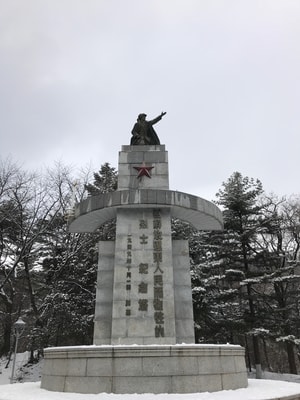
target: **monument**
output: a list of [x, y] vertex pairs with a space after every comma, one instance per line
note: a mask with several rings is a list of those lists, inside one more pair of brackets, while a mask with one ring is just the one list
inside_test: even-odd
[[61, 347], [45, 349], [45, 356], [41, 387], [49, 390], [88, 393], [187, 393], [241, 388], [247, 386], [247, 378], [243, 347], [231, 345], [195, 345], [188, 242], [184, 240], [172, 240], [171, 229], [171, 219], [176, 218], [189, 222], [198, 230], [222, 230], [222, 214], [214, 204], [201, 198], [169, 189], [168, 156], [165, 146], [161, 145], [152, 125], [160, 120], [165, 113], [151, 121], [146, 121], [146, 114], [140, 114], [132, 132], [131, 145], [123, 145], [119, 155], [118, 178], [118, 189], [114, 192], [89, 197], [75, 206], [75, 215], [69, 226], [70, 232], [94, 232], [107, 221], [116, 219], [116, 241], [100, 241], [99, 246], [99, 257], [94, 328], [94, 346]]

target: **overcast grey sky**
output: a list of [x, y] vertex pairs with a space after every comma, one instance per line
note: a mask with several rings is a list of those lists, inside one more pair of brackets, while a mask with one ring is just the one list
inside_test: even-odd
[[165, 110], [168, 114], [156, 126], [157, 133], [169, 153], [170, 188], [204, 197], [210, 200], [234, 171], [261, 180], [266, 191], [281, 195], [299, 194], [300, 68], [300, 0], [33, 0], [0, 0], [0, 99], [1, 157], [11, 156], [26, 168], [39, 169], [44, 166], [51, 166], [58, 160], [80, 167], [91, 163], [96, 171], [105, 161], [117, 168], [118, 153], [122, 144], [129, 144], [132, 128], [139, 113], [145, 112], [150, 120]]

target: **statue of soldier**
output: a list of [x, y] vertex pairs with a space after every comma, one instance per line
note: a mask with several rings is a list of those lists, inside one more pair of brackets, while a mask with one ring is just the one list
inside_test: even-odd
[[159, 116], [154, 119], [150, 121], [146, 121], [146, 117], [147, 115], [143, 113], [138, 115], [137, 121], [134, 126], [132, 130], [132, 135], [130, 145], [159, 145], [160, 141], [153, 127], [153, 125], [162, 119], [166, 112], [162, 112]]

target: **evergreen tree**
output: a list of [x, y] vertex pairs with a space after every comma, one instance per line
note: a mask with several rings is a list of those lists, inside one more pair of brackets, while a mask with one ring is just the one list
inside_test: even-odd
[[[224, 225], [225, 230], [233, 236], [232, 247], [233, 253], [230, 259], [229, 268], [234, 271], [242, 271], [241, 278], [244, 274], [245, 279], [240, 280], [240, 293], [241, 304], [244, 309], [244, 320], [250, 329], [256, 328], [259, 323], [257, 313], [256, 295], [252, 285], [257, 282], [257, 278], [261, 272], [256, 267], [254, 262], [256, 253], [256, 249], [257, 235], [261, 227], [262, 207], [258, 202], [259, 197], [263, 192], [261, 181], [243, 177], [239, 172], [235, 172], [222, 187], [217, 194], [218, 199], [217, 204], [223, 207]], [[261, 358], [258, 337], [252, 334], [255, 363], [258, 377], [260, 377], [261, 365]]]
[[[202, 243], [197, 244], [198, 250], [191, 252], [194, 264], [193, 292], [195, 301], [195, 309], [196, 323], [199, 329], [197, 334], [201, 336], [205, 332], [214, 342], [222, 342], [226, 341], [239, 342], [245, 333], [256, 327], [260, 326], [257, 311], [258, 305], [255, 300], [256, 296], [253, 286], [257, 281], [259, 272], [254, 265], [257, 247], [257, 238], [263, 219], [261, 211], [262, 207], [258, 201], [263, 192], [261, 181], [245, 178], [240, 173], [236, 172], [223, 184], [223, 188], [217, 193], [218, 203], [223, 209], [224, 223], [224, 232], [215, 232], [201, 236]], [[256, 336], [252, 335], [255, 359], [255, 363], [259, 372], [261, 361], [258, 340]], [[203, 308], [198, 309], [201, 303]]]
[[238, 336], [245, 330], [243, 318], [243, 314], [240, 308], [239, 293], [239, 283], [244, 277], [244, 273], [239, 269], [235, 269], [231, 268], [230, 260], [232, 255], [232, 248], [233, 242], [231, 236], [224, 232], [198, 232], [190, 239], [190, 252], [192, 268], [192, 289], [193, 297], [196, 341], [210, 343], [225, 343], [229, 342], [234, 343], [238, 342]]
[[101, 165], [99, 172], [94, 172], [94, 182], [91, 184], [86, 184], [85, 187], [89, 195], [95, 195], [115, 191], [117, 188], [117, 172], [115, 168], [110, 166], [111, 165], [107, 162]]

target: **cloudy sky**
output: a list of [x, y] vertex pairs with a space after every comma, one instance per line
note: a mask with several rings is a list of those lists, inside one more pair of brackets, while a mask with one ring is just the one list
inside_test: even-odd
[[28, 169], [39, 169], [60, 160], [79, 168], [91, 164], [96, 171], [105, 161], [117, 168], [118, 153], [124, 144], [129, 144], [132, 128], [138, 114], [144, 111], [151, 120], [163, 111], [168, 113], [156, 127], [157, 134], [169, 153], [170, 188], [204, 197], [210, 200], [234, 171], [261, 180], [266, 191], [281, 195], [299, 194], [300, 68], [300, 0], [44, 0], [0, 0], [0, 91], [1, 157], [5, 158], [9, 155]]

